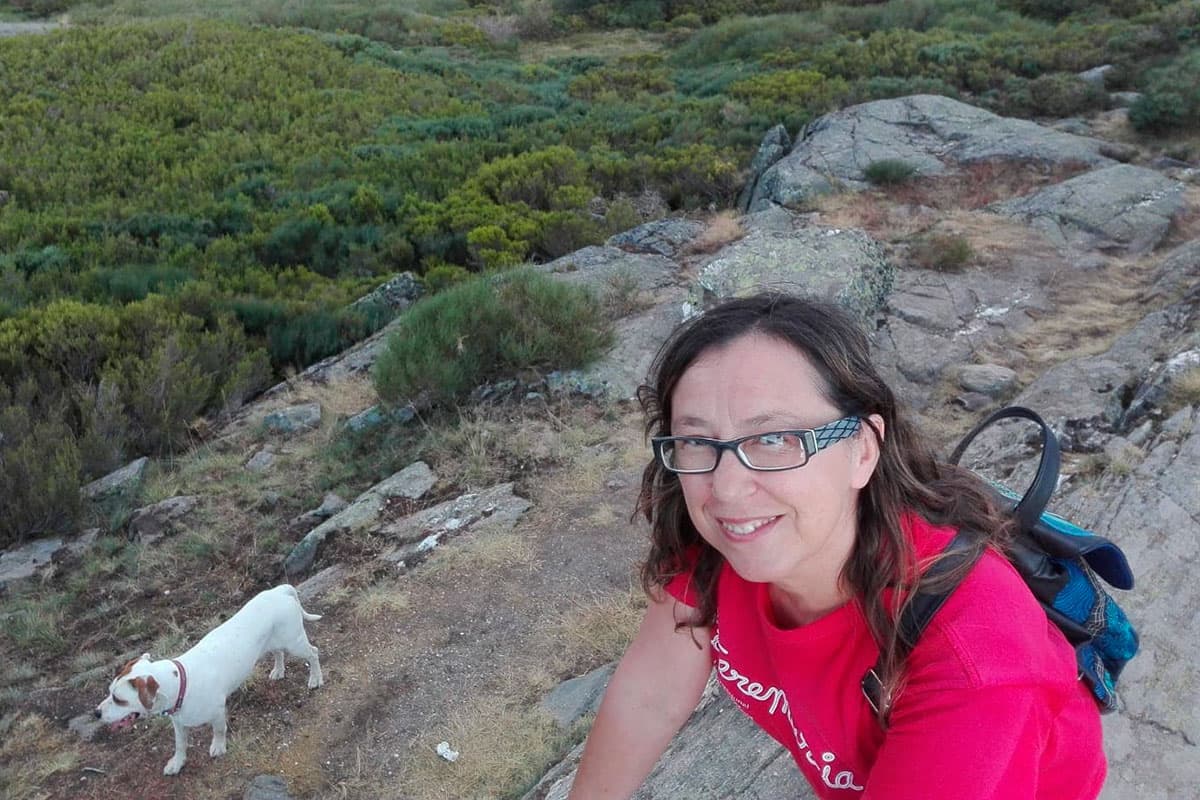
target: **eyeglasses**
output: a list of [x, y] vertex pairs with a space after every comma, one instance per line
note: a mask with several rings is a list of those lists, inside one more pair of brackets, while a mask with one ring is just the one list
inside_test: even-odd
[[714, 472], [725, 450], [733, 451], [744, 466], [754, 471], [782, 471], [803, 467], [813, 455], [832, 444], [849, 437], [860, 429], [861, 419], [856, 416], [848, 416], [816, 428], [779, 431], [757, 434], [730, 440], [682, 436], [652, 437], [651, 441], [656, 457], [665, 469], [676, 474], [700, 474]]

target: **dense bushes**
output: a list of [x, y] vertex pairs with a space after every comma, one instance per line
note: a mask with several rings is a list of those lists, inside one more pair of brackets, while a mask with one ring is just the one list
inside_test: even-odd
[[1200, 122], [1200, 52], [1192, 52], [1179, 59], [1172, 64], [1153, 72], [1147, 77], [1145, 94], [1130, 107], [1130, 123], [1140, 130], [1157, 133], [1186, 128], [1194, 129]]
[[175, 310], [159, 295], [118, 308], [97, 306], [64, 299], [0, 322], [0, 465], [0, 545], [28, 535], [68, 529], [78, 519], [78, 484], [112, 469], [134, 454], [171, 452], [189, 443], [189, 428], [202, 413], [236, 409], [248, 397], [264, 388], [271, 376], [266, 354], [249, 346], [242, 330], [229, 316], [219, 316], [210, 322]]
[[487, 381], [516, 374], [523, 370], [577, 367], [596, 357], [608, 343], [610, 334], [599, 301], [588, 291], [529, 270], [518, 270], [455, 285], [413, 307], [398, 323], [375, 367], [375, 384], [381, 399], [394, 404], [405, 403], [425, 393], [436, 402], [454, 401]]

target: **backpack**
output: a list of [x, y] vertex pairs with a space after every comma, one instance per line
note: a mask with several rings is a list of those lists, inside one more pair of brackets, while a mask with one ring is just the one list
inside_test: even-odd
[[[1115, 684], [1126, 663], [1138, 652], [1138, 637], [1126, 615], [1100, 582], [1125, 591], [1133, 588], [1133, 575], [1123, 552], [1115, 543], [1045, 510], [1058, 482], [1060, 455], [1057, 437], [1040, 416], [1025, 407], [1009, 406], [990, 414], [962, 439], [949, 458], [955, 465], [978, 434], [999, 420], [1017, 417], [1039, 425], [1041, 436], [1041, 457], [1036, 474], [1028, 490], [1022, 496], [999, 484], [990, 484], [1001, 502], [1017, 520], [1017, 530], [1008, 557], [1051, 619], [1075, 648], [1080, 679], [1086, 682], [1104, 714], [1116, 710], [1119, 704]], [[954, 588], [940, 593], [918, 592], [899, 619], [900, 635], [913, 645]], [[968, 535], [959, 532], [945, 549], [943, 557], [931, 565], [926, 575], [933, 578], [961, 564], [967, 556]], [[877, 714], [883, 692], [879, 661], [862, 679], [863, 693]]]

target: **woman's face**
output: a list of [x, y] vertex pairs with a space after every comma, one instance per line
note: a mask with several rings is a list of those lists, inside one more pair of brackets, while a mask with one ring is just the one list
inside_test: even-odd
[[[879, 456], [875, 438], [863, 425], [856, 434], [816, 452], [804, 467], [780, 472], [752, 471], [727, 450], [713, 473], [679, 475], [688, 512], [700, 535], [726, 558], [745, 580], [772, 584], [799, 596], [833, 589], [855, 541], [857, 493], [868, 482]], [[821, 379], [802, 352], [781, 339], [752, 332], [701, 355], [682, 375], [672, 395], [671, 435], [692, 435], [725, 440], [775, 431], [819, 427], [844, 415], [823, 396]]]

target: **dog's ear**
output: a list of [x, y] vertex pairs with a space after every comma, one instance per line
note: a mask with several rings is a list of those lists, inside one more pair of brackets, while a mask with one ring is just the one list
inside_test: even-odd
[[144, 656], [132, 659], [125, 663], [117, 673], [116, 677], [119, 678], [129, 673], [134, 665], [140, 661]]
[[131, 682], [138, 692], [139, 701], [144, 708], [148, 710], [152, 709], [157, 692], [158, 686], [157, 682], [153, 676], [146, 677], [135, 677]]

